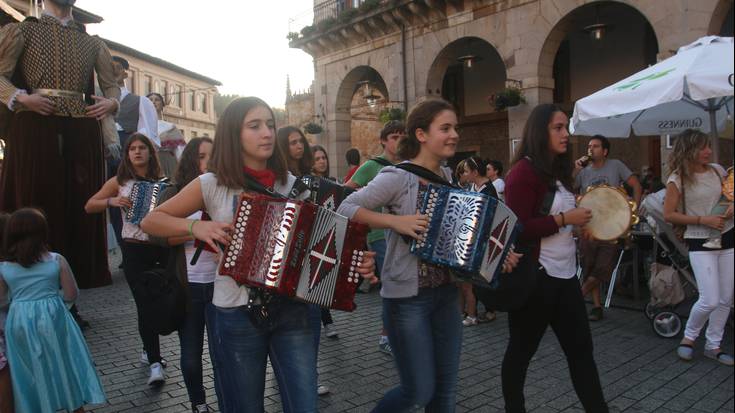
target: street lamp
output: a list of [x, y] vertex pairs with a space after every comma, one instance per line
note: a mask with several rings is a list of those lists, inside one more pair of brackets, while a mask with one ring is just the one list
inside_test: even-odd
[[374, 109], [377, 105], [377, 104], [381, 97], [375, 94], [370, 84], [370, 81], [366, 80], [358, 83], [364, 88], [363, 93], [363, 98], [371, 109]]
[[587, 33], [593, 41], [599, 41], [605, 36], [606, 32], [612, 30], [612, 25], [604, 23], [599, 23], [599, 10], [600, 6], [596, 4], [595, 9], [595, 23], [584, 27], [583, 31]]
[[473, 54], [469, 54], [467, 55], [461, 56], [457, 58], [457, 61], [463, 64], [464, 64], [467, 69], [472, 69], [474, 63], [479, 62], [477, 61], [483, 60], [478, 56]]

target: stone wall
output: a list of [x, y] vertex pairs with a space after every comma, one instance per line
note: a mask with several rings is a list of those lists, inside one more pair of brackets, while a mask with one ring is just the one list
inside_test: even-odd
[[298, 94], [288, 98], [285, 106], [287, 117], [287, 125], [302, 127], [309, 122], [315, 121], [314, 98], [313, 93], [305, 93], [303, 94]]
[[[327, 126], [326, 143], [333, 159], [338, 152], [340, 157], [331, 163], [335, 171], [344, 172], [343, 152], [353, 144], [369, 152], [369, 144], [356, 135], [368, 134], [366, 125], [353, 127], [349, 108], [355, 85], [360, 80], [359, 69], [365, 67], [375, 70], [384, 81], [390, 101], [404, 103], [411, 107], [428, 96], [441, 96], [442, 80], [448, 66], [457, 63], [442, 52], [459, 39], [470, 37], [481, 39], [494, 47], [505, 66], [507, 78], [520, 81], [527, 104], [509, 109], [504, 135], [509, 139], [520, 138], [526, 119], [535, 105], [554, 101], [554, 60], [561, 43], [570, 33], [579, 36], [575, 12], [584, 5], [595, 4], [626, 9], [640, 14], [652, 27], [659, 59], [670, 56], [672, 51], [705, 35], [719, 32], [712, 29], [732, 5], [732, 0], [629, 0], [611, 1], [577, 0], [466, 0], [458, 8], [447, 2], [428, 2], [422, 6], [413, 5], [412, 13], [394, 13], [382, 22], [374, 18], [355, 24], [336, 34], [322, 38], [307, 47], [315, 57], [315, 105], [324, 108]], [[597, 87], [592, 81], [597, 79], [600, 89], [624, 74], [610, 72], [601, 77], [594, 71], [572, 72], [579, 83], [573, 87], [573, 98]], [[635, 168], [647, 164], [649, 152], [648, 143], [641, 140], [628, 140], [619, 154]], [[602, 69], [609, 71], [620, 69], [630, 72], [646, 67], [646, 62], [629, 61], [607, 64]], [[484, 147], [475, 136], [481, 134], [470, 127], [463, 132], [463, 145]], [[630, 40], [623, 22], [614, 22], [618, 37]], [[507, 153], [506, 161], [510, 159], [509, 144], [497, 144], [497, 153]], [[723, 148], [722, 155], [726, 162], [732, 162], [732, 156]], [[637, 43], [633, 54], [640, 57], [644, 52]], [[617, 53], [627, 53], [626, 45], [617, 45]], [[405, 32], [400, 31], [405, 23]]]

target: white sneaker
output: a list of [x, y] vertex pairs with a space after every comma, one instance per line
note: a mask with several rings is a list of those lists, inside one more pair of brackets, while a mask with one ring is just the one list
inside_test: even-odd
[[330, 393], [330, 390], [328, 386], [319, 384], [321, 385], [318, 385], [317, 392], [319, 396], [322, 396]]
[[466, 316], [462, 323], [465, 326], [473, 326], [478, 324], [478, 321], [476, 317]]
[[[141, 354], [141, 362], [145, 364], [145, 365], [149, 365], [150, 364], [149, 361], [147, 354], [148, 353], [144, 350]], [[165, 368], [167, 367], [167, 362], [165, 359], [161, 358], [161, 362], [160, 360], [161, 365]]]
[[338, 333], [332, 324], [328, 324], [324, 326], [324, 329], [326, 337], [331, 338], [336, 338], [338, 337]]
[[159, 363], [154, 363], [150, 365], [150, 376], [147, 382], [148, 385], [162, 385], [165, 381], [165, 377], [164, 370], [163, 366]]

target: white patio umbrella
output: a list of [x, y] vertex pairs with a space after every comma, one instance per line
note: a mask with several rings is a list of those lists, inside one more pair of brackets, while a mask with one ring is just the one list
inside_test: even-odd
[[600, 134], [609, 137], [629, 137], [632, 130], [637, 136], [676, 134], [688, 128], [697, 129], [710, 134], [712, 138], [713, 159], [717, 162], [718, 154], [716, 142], [717, 131], [724, 129], [727, 118], [733, 115], [733, 55], [734, 45], [732, 37], [707, 36], [679, 49], [677, 54], [576, 102], [570, 128], [573, 134], [584, 135]]

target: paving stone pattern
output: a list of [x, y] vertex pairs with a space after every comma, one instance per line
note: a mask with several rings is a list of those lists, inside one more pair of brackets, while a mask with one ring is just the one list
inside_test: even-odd
[[[606, 398], [614, 410], [626, 412], [734, 412], [734, 394], [733, 369], [701, 356], [701, 339], [694, 362], [680, 362], [675, 355], [677, 340], [656, 337], [642, 311], [611, 309], [605, 313], [605, 321], [592, 324], [596, 358]], [[166, 384], [161, 389], [153, 389], [146, 385], [148, 370], [140, 361], [142, 345], [137, 333], [136, 313], [132, 297], [121, 271], [115, 270], [112, 286], [83, 291], [79, 303], [81, 314], [93, 324], [85, 335], [108, 396], [108, 404], [91, 410], [95, 413], [120, 412], [191, 412], [179, 364], [179, 345], [176, 333], [161, 339], [162, 356], [169, 361]], [[320, 398], [320, 412], [369, 412], [386, 391], [398, 383], [398, 378], [390, 357], [378, 351], [377, 341], [380, 328], [380, 298], [377, 292], [357, 296], [358, 309], [353, 313], [333, 312], [339, 339], [322, 338], [319, 359], [320, 382], [331, 387], [331, 394]], [[496, 321], [465, 328], [460, 369], [457, 412], [502, 412], [504, 404], [501, 390], [500, 369], [508, 336], [506, 315], [500, 313]], [[530, 366], [526, 386], [527, 406], [530, 412], [583, 412], [572, 386], [565, 358], [553, 333], [549, 330]], [[281, 411], [276, 381], [269, 367], [265, 392], [265, 408], [268, 413]], [[205, 351], [205, 383], [210, 407], [217, 411], [212, 369]], [[733, 352], [733, 330], [729, 325], [723, 348]], [[112, 267], [117, 268], [120, 256], [111, 254]]]

